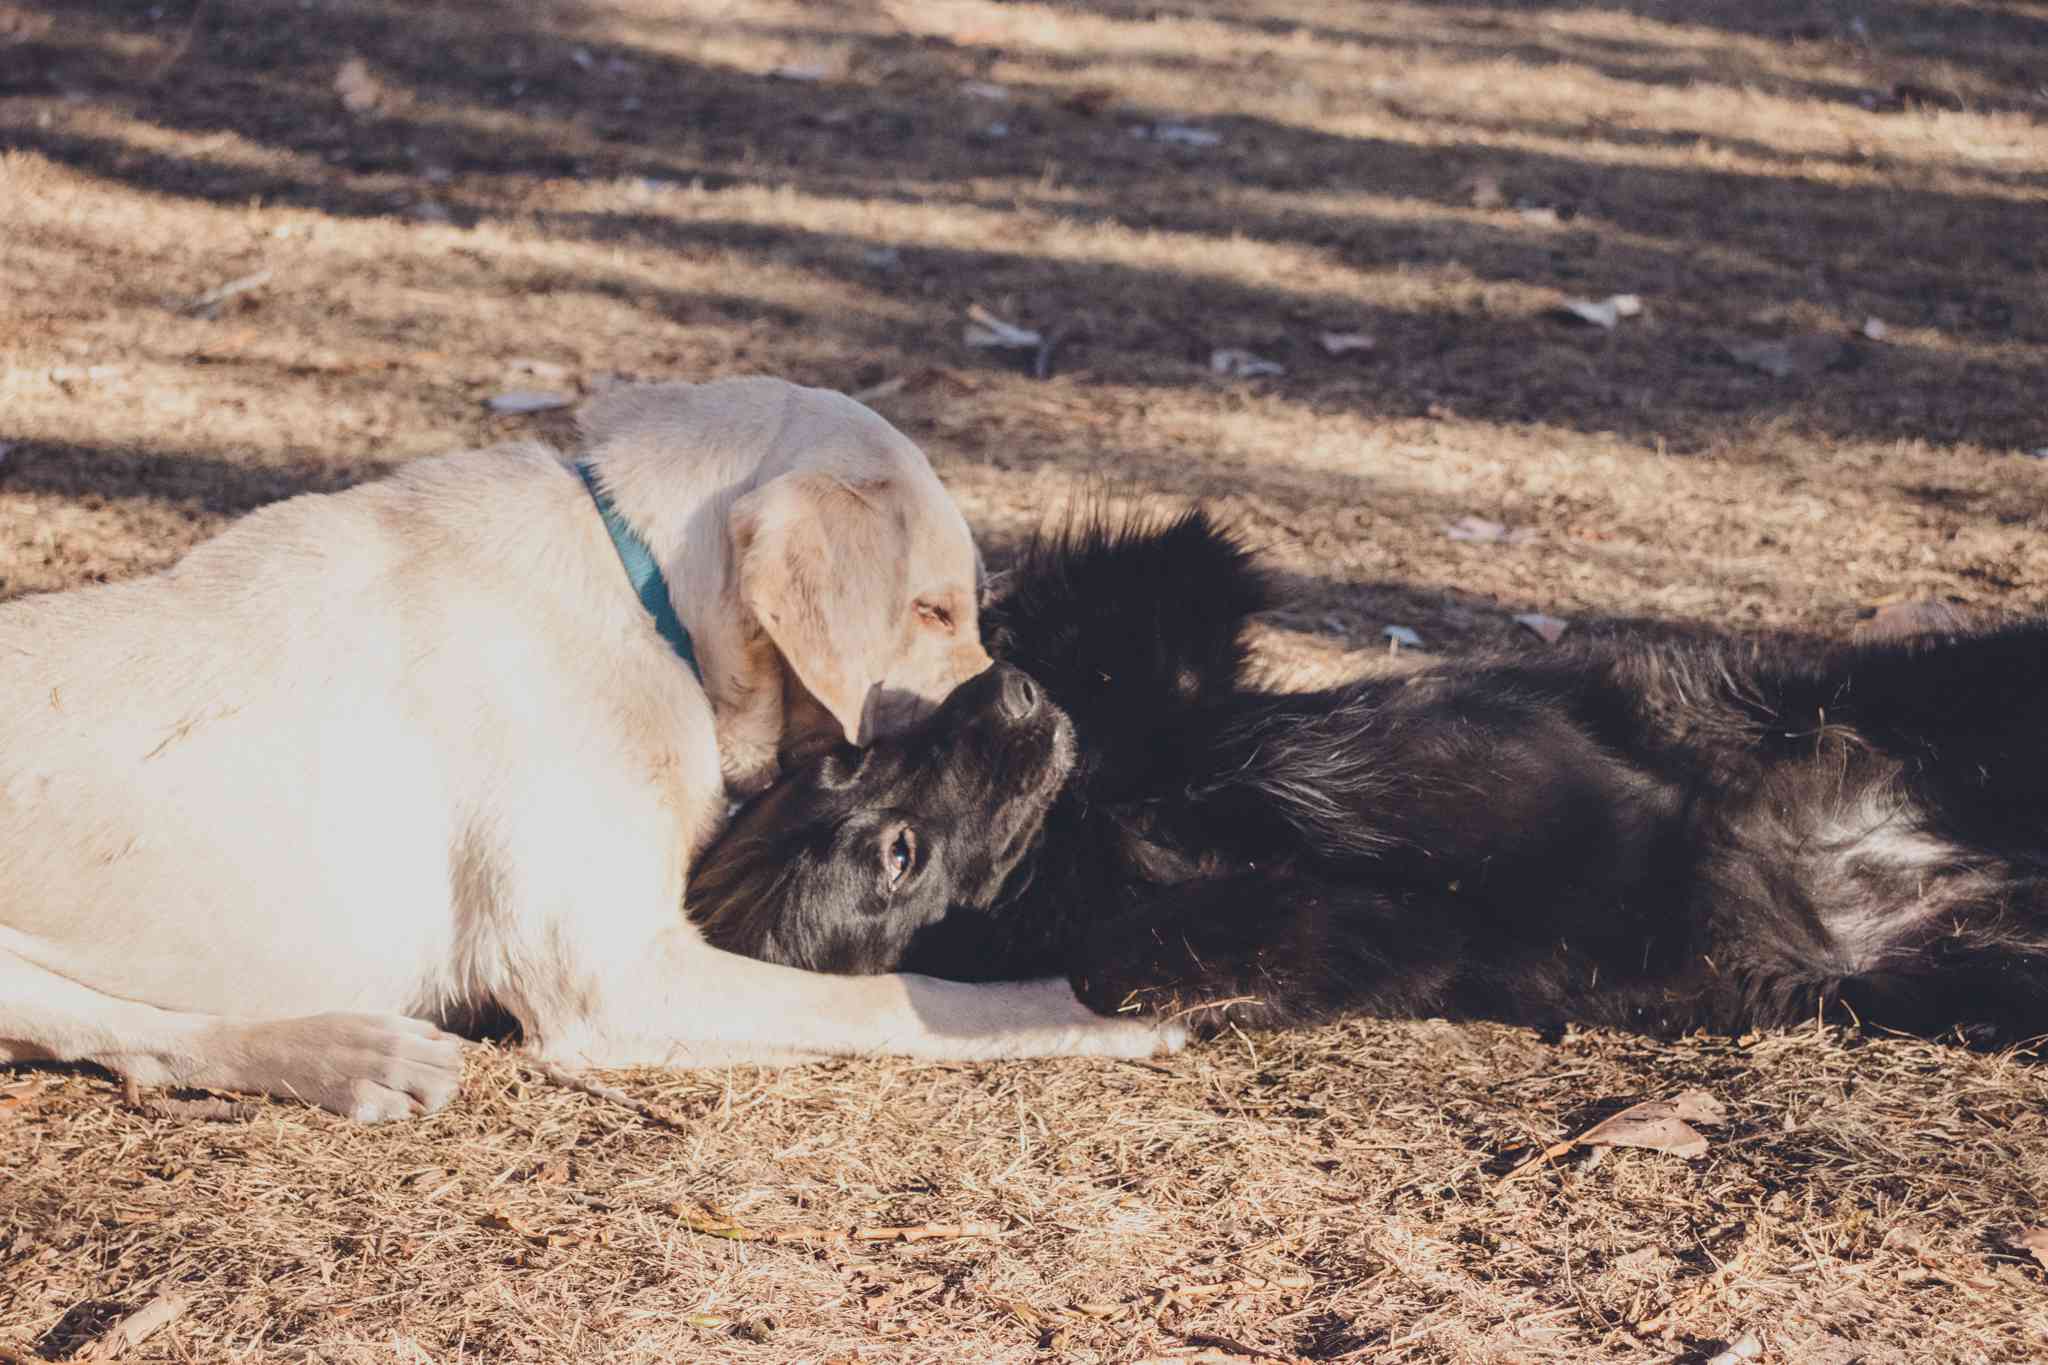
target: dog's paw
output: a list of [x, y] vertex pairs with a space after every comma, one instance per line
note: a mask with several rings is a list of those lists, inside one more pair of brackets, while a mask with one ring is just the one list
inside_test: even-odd
[[301, 1018], [240, 1025], [232, 1045], [241, 1062], [226, 1086], [292, 1097], [363, 1123], [422, 1116], [445, 1107], [460, 1090], [463, 1072], [462, 1040], [426, 1022], [398, 1015], [331, 1013]]
[[315, 1101], [364, 1123], [421, 1116], [445, 1108], [460, 1091], [463, 1073], [462, 1040], [422, 1021], [401, 1016], [335, 1014], [316, 1017], [332, 1030], [337, 1043], [336, 1064], [346, 1091], [346, 1107]]
[[1086, 1012], [1086, 1022], [1078, 1026], [1076, 1051], [1082, 1054], [1134, 1059], [1167, 1056], [1179, 1052], [1189, 1041], [1189, 1030], [1179, 1021], [1152, 1014], [1130, 1013], [1104, 1015], [1082, 1007]]
[[1100, 1024], [1115, 1030], [1105, 1055], [1133, 1059], [1170, 1056], [1182, 1050], [1189, 1040], [1189, 1031], [1180, 1022], [1163, 1020], [1153, 1016], [1125, 1016], [1120, 1018], [1100, 1020]]

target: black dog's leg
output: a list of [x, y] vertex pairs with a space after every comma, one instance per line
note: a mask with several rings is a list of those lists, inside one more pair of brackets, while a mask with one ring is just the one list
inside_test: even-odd
[[1466, 940], [1448, 907], [1399, 900], [1372, 888], [1308, 879], [1249, 875], [1193, 881], [1162, 889], [1150, 903], [1082, 930], [1069, 958], [1069, 976], [1080, 999], [1101, 1013], [1138, 1009], [1185, 1016], [1191, 1027], [1208, 1032], [1231, 1022], [1262, 1028], [1311, 1020], [1345, 1009], [1395, 1016], [1434, 1012], [1448, 999]]
[[2048, 1038], [2048, 944], [2001, 939], [1995, 924], [1974, 931], [1967, 921], [1959, 921], [1956, 935], [1931, 942], [1887, 969], [1842, 980], [1834, 996], [1862, 1025], [1930, 1037], [1952, 1034], [1976, 1046], [1998, 1047]]

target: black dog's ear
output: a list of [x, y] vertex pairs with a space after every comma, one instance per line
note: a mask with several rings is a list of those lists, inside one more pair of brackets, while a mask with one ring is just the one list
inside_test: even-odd
[[1098, 512], [1072, 515], [1062, 527], [1034, 537], [1005, 575], [1001, 594], [983, 615], [986, 643], [994, 656], [1030, 672], [1073, 719], [1087, 751], [1115, 767], [1119, 747], [1134, 761], [1189, 713], [1232, 692], [1247, 662], [1244, 630], [1250, 616], [1271, 604], [1271, 589], [1242, 543], [1198, 508], [1164, 522], [1138, 517], [1113, 522]]
[[1053, 531], [1036, 534], [1009, 568], [991, 580], [999, 587], [983, 626], [991, 652], [1046, 682], [1062, 705], [1107, 683], [1156, 698], [1182, 699], [1191, 692], [1220, 692], [1235, 686], [1246, 655], [1242, 635], [1251, 615], [1271, 605], [1272, 589], [1241, 542], [1198, 507], [1164, 522], [1136, 516], [1115, 523], [1098, 513], [1079, 512]]

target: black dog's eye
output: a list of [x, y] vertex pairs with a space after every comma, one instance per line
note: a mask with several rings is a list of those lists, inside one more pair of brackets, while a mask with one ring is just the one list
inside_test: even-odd
[[885, 835], [883, 849], [883, 874], [886, 885], [892, 888], [900, 884], [915, 866], [917, 846], [915, 834], [908, 825], [897, 827]]

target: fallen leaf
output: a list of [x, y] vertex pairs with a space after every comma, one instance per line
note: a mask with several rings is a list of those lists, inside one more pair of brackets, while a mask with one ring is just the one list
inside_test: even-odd
[[146, 1339], [184, 1314], [191, 1300], [181, 1294], [156, 1295], [142, 1307], [120, 1319], [81, 1359], [97, 1361], [110, 1361], [139, 1345]]
[[1562, 314], [1608, 330], [1615, 328], [1621, 320], [1639, 315], [1642, 310], [1640, 297], [1633, 294], [1617, 294], [1598, 301], [1575, 298], [1566, 299], [1558, 311]]
[[1715, 1125], [1725, 1122], [1725, 1108], [1704, 1091], [1692, 1090], [1668, 1100], [1651, 1100], [1629, 1107], [1576, 1137], [1575, 1144], [1585, 1146], [1621, 1146], [1645, 1148], [1690, 1158], [1706, 1154], [1709, 1140], [1690, 1125], [1692, 1121]]
[[559, 363], [528, 357], [515, 357], [506, 363], [507, 374], [519, 375], [547, 383], [561, 383], [569, 378], [569, 368]]
[[1212, 351], [1209, 365], [1213, 373], [1229, 377], [1242, 378], [1285, 374], [1285, 368], [1278, 363], [1238, 348], [1219, 348]]
[[1477, 544], [1494, 544], [1500, 540], [1512, 540], [1521, 532], [1510, 532], [1498, 522], [1491, 522], [1482, 516], [1462, 516], [1444, 529], [1444, 534], [1455, 540], [1472, 540]]
[[528, 414], [570, 407], [575, 401], [572, 396], [557, 392], [533, 390], [514, 390], [497, 394], [486, 400], [486, 406], [495, 412], [506, 414]]
[[81, 382], [103, 383], [113, 381], [122, 377], [124, 370], [122, 366], [110, 364], [97, 364], [88, 366], [54, 366], [46, 373], [49, 381], [61, 386]]
[[382, 86], [371, 73], [366, 63], [359, 56], [350, 56], [341, 65], [334, 80], [333, 86], [344, 108], [353, 115], [371, 112], [383, 101], [384, 93]]
[[1615, 328], [1621, 319], [1619, 313], [1610, 302], [1578, 299], [1567, 299], [1560, 308], [1563, 314], [1608, 330]]
[[24, 1112], [46, 1098], [52, 1082], [44, 1079], [23, 1086], [0, 1097], [0, 1118]]
[[2003, 1287], [1999, 1280], [1951, 1257], [1945, 1258], [1920, 1243], [1903, 1229], [1893, 1228], [1883, 1236], [1882, 1245], [1888, 1248], [1898, 1248], [1909, 1252], [1933, 1278], [1958, 1287], [1974, 1297], [1999, 1293]]
[[185, 311], [195, 313], [208, 312], [232, 297], [258, 289], [269, 283], [272, 277], [272, 271], [264, 269], [228, 281], [200, 295], [187, 304]]
[[1369, 351], [1375, 348], [1376, 340], [1372, 335], [1357, 332], [1323, 332], [1318, 340], [1326, 353], [1332, 356], [1339, 356], [1354, 352]]
[[874, 384], [858, 390], [849, 395], [854, 401], [866, 404], [894, 394], [904, 389], [910, 380], [908, 376], [899, 375], [882, 380]]
[[1738, 1338], [1725, 1350], [1712, 1357], [1706, 1365], [1739, 1365], [1743, 1362], [1759, 1359], [1763, 1352], [1762, 1342], [1753, 1334], [1745, 1334]]
[[1553, 1145], [1508, 1171], [1501, 1179], [1510, 1181], [1542, 1168], [1582, 1145], [1603, 1148], [1621, 1146], [1645, 1148], [1689, 1158], [1705, 1155], [1709, 1141], [1691, 1126], [1692, 1121], [1716, 1126], [1725, 1121], [1725, 1107], [1704, 1091], [1690, 1090], [1670, 1099], [1647, 1101], [1629, 1107], [1583, 1133]]
[[1153, 125], [1136, 125], [1130, 131], [1132, 136], [1162, 143], [1194, 147], [1212, 147], [1222, 144], [1223, 138], [1221, 134], [1209, 129], [1177, 122], [1166, 122]]
[[638, 201], [654, 200], [672, 191], [683, 188], [682, 183], [676, 180], [659, 177], [636, 177], [627, 184], [631, 197]]
[[2022, 1230], [2014, 1239], [2015, 1244], [2030, 1253], [2039, 1264], [2048, 1269], [2048, 1227], [2030, 1227]]
[[1569, 627], [1568, 621], [1541, 613], [1524, 613], [1513, 616], [1515, 621], [1531, 631], [1548, 644], [1556, 644]]
[[1727, 349], [1729, 357], [1740, 364], [1780, 379], [1791, 376], [1797, 367], [1791, 347], [1783, 341], [1758, 341], [1730, 344]]
[[1036, 330], [1020, 327], [996, 316], [978, 305], [969, 308], [969, 323], [964, 332], [963, 339], [968, 346], [983, 348], [1033, 349], [1043, 344], [1044, 337]]

